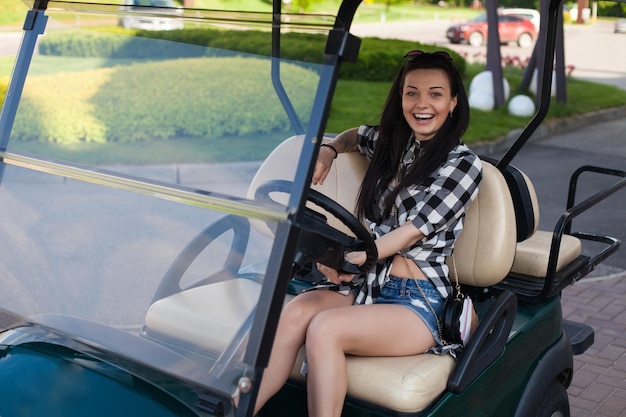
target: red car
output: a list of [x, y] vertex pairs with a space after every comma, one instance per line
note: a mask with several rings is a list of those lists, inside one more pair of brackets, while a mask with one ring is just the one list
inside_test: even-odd
[[[531, 46], [537, 34], [536, 30], [533, 24], [530, 20], [517, 16], [511, 15], [498, 15], [499, 25], [498, 23], [500, 40], [502, 43], [515, 42], [522, 48], [527, 48]], [[487, 38], [487, 15], [483, 14], [466, 22], [454, 25], [449, 27], [446, 34], [451, 43], [459, 43], [466, 40], [471, 46], [479, 46], [483, 44]]]

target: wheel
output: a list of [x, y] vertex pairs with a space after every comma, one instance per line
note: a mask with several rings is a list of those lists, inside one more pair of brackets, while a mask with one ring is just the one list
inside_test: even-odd
[[567, 392], [564, 386], [559, 382], [554, 380], [546, 392], [541, 406], [537, 415], [537, 417], [570, 417], [569, 401]]
[[533, 39], [531, 35], [528, 33], [522, 33], [518, 38], [517, 42], [520, 48], [529, 48], [532, 44]]
[[483, 44], [484, 38], [481, 32], [473, 32], [468, 36], [468, 41], [469, 45], [476, 47], [480, 46]]
[[[308, 262], [318, 262], [346, 273], [360, 274], [371, 270], [378, 258], [377, 250], [373, 237], [360, 221], [353, 216], [350, 212], [333, 200], [317, 191], [310, 189], [308, 195], [308, 201], [320, 207], [333, 216], [343, 224], [353, 233], [355, 237], [349, 236], [329, 225], [324, 215], [306, 206], [302, 221], [295, 262], [302, 265]], [[255, 198], [265, 201], [273, 201], [269, 195], [274, 192], [289, 193], [292, 188], [292, 182], [284, 180], [271, 180], [258, 187], [255, 193]], [[361, 265], [355, 265], [348, 262], [343, 258], [346, 252], [363, 250], [366, 254], [366, 262]]]

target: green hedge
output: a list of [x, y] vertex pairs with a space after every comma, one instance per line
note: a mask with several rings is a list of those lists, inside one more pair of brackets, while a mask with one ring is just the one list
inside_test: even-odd
[[[193, 57], [207, 55], [219, 55], [226, 50], [243, 52], [267, 56], [271, 54], [270, 33], [258, 31], [228, 31], [212, 29], [190, 29], [171, 31], [139, 31], [117, 28], [104, 31], [81, 31], [79, 37], [76, 32], [68, 31], [47, 34], [39, 43], [39, 53], [46, 55], [59, 55], [83, 57], [101, 57], [118, 59], [131, 58], [169, 59], [175, 57]], [[357, 62], [343, 64], [340, 75], [340, 79], [371, 81], [391, 81], [401, 63], [401, 58], [408, 50], [421, 49], [425, 51], [445, 50], [451, 54], [461, 74], [465, 73], [465, 60], [455, 52], [446, 48], [409, 41], [372, 38], [363, 38]], [[281, 56], [290, 60], [319, 63], [323, 61], [323, 55], [326, 39], [325, 35], [289, 32], [281, 36]], [[146, 38], [155, 38], [170, 41], [166, 44], [147, 40]], [[119, 36], [123, 34], [135, 34], [138, 36]]]
[[[265, 59], [239, 57], [235, 58], [211, 58], [210, 66], [205, 58], [192, 58], [139, 64], [72, 73], [65, 73], [31, 78], [20, 105], [20, 114], [29, 116], [16, 119], [12, 137], [21, 140], [36, 140], [70, 144], [78, 141], [95, 142], [117, 141], [126, 142], [183, 137], [197, 137], [208, 138], [288, 130], [289, 123], [270, 83], [266, 79], [271, 64]], [[283, 82], [297, 113], [303, 117], [309, 114], [311, 103], [310, 97], [318, 81], [317, 73], [295, 65], [283, 65]]]
[[[109, 68], [36, 77], [31, 77], [21, 103], [20, 115], [29, 115], [29, 120], [16, 119], [13, 137], [20, 140], [34, 140], [70, 144], [79, 141], [103, 143], [109, 141], [127, 142], [184, 137], [208, 138], [283, 131], [289, 128], [288, 121], [269, 80], [269, 60], [234, 55], [233, 50], [264, 56], [271, 55], [270, 33], [197, 29], [158, 32], [129, 30], [116, 28], [105, 31], [90, 30], [74, 31], [51, 31], [39, 41], [40, 55], [105, 58], [111, 60]], [[405, 53], [413, 48], [428, 51], [442, 48], [405, 41], [364, 38], [357, 63], [342, 65], [341, 79], [389, 82], [393, 79]], [[281, 68], [281, 77], [297, 113], [305, 120], [310, 111], [310, 100], [318, 79], [317, 74], [300, 65], [284, 64]], [[322, 35], [287, 33], [281, 37], [281, 57], [298, 62], [322, 62], [326, 38]], [[462, 73], [465, 69], [465, 61], [458, 55], [450, 51]], [[228, 85], [228, 96], [214, 93]], [[123, 36], [133, 32], [139, 36]], [[211, 64], [207, 65], [207, 57], [211, 57]]]
[[6, 94], [7, 88], [8, 90], [8, 84], [9, 80], [8, 77], [0, 77], [0, 109], [2, 108], [3, 104]]

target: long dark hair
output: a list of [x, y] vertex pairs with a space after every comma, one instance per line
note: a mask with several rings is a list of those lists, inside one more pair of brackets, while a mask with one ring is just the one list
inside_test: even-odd
[[[404, 64], [395, 78], [384, 105], [378, 130], [379, 137], [368, 169], [361, 186], [356, 209], [358, 216], [379, 223], [389, 215], [399, 190], [414, 184], [420, 184], [446, 161], [448, 153], [459, 143], [469, 123], [470, 113], [467, 95], [460, 75], [449, 56], [444, 52], [427, 53], [413, 51], [406, 55]], [[457, 96], [457, 104], [451, 115], [432, 139], [422, 144], [421, 157], [410, 166], [393, 191], [385, 199], [382, 213], [377, 207], [376, 202], [380, 200], [399, 170], [403, 153], [412, 137], [412, 130], [403, 115], [402, 102], [402, 95], [406, 74], [417, 69], [441, 69], [447, 74], [450, 84], [452, 97]]]

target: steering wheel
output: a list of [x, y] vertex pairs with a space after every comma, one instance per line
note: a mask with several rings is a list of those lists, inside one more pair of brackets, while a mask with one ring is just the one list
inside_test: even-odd
[[[319, 262], [346, 274], [361, 274], [367, 272], [373, 268], [378, 258], [377, 249], [373, 237], [360, 221], [354, 217], [351, 213], [339, 204], [325, 195], [310, 188], [307, 200], [325, 210], [346, 226], [355, 236], [350, 236], [336, 229], [328, 224], [326, 216], [306, 206], [300, 227], [301, 231], [297, 247], [297, 251], [294, 262], [301, 266], [308, 262]], [[255, 198], [264, 201], [277, 202], [270, 197], [271, 192], [291, 193], [293, 182], [285, 180], [270, 180], [260, 185], [255, 192]], [[345, 254], [353, 251], [364, 251], [366, 255], [366, 261], [361, 265], [353, 264], [345, 260]]]

